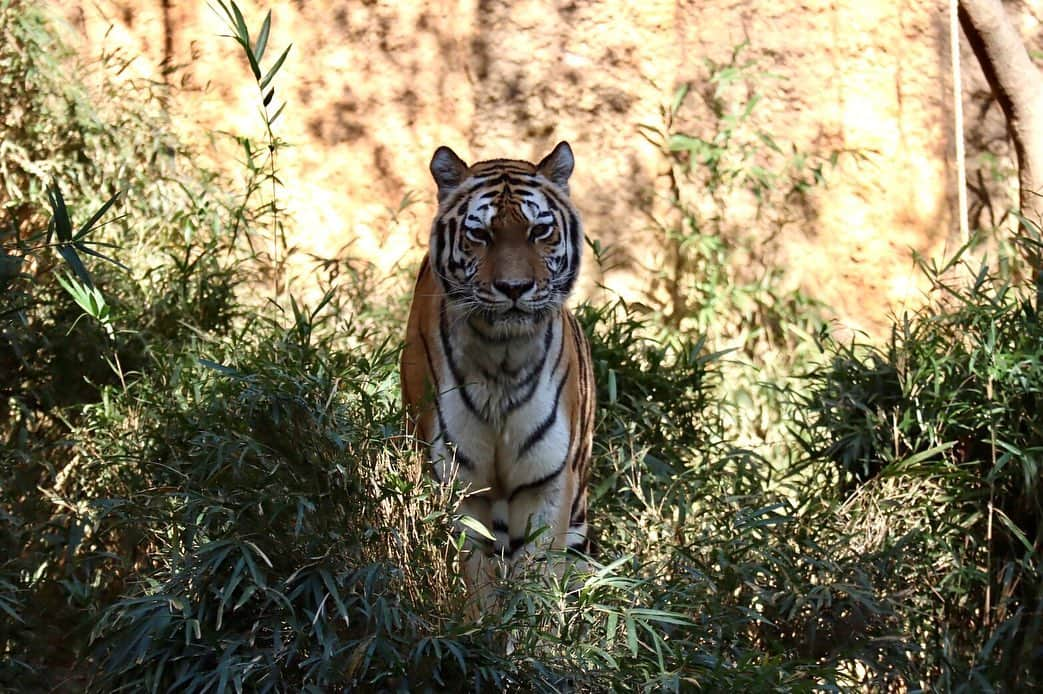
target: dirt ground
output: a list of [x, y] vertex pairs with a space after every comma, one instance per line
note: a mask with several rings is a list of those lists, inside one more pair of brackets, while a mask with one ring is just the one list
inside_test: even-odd
[[[500, 156], [538, 159], [560, 139], [570, 140], [578, 161], [571, 187], [590, 236], [615, 249], [621, 264], [604, 273], [588, 262], [585, 290], [600, 282], [630, 298], [638, 297], [663, 253], [653, 222], [670, 214], [665, 154], [642, 137], [639, 125], [662, 123], [661, 108], [682, 83], [701, 95], [710, 87], [708, 61], [723, 64], [742, 43], [763, 97], [755, 110], [754, 123], [799, 152], [844, 152], [822, 186], [814, 188], [780, 230], [768, 234], [749, 211], [736, 206], [734, 224], [753, 234], [762, 265], [785, 268], [784, 280], [832, 306], [839, 324], [879, 335], [891, 314], [917, 301], [924, 286], [912, 264], [912, 252], [936, 257], [958, 245], [951, 66], [948, 3], [941, 0], [769, 0], [505, 2], [278, 0], [266, 3], [241, 2], [249, 26], [258, 27], [267, 8], [274, 14], [268, 60], [290, 42], [294, 46], [277, 82], [276, 98], [288, 104], [278, 123], [279, 134], [293, 145], [280, 159], [296, 246], [322, 257], [353, 253], [378, 260], [385, 267], [419, 258], [435, 200], [427, 166], [434, 148], [446, 143], [467, 160]], [[177, 98], [186, 130], [198, 127], [258, 134], [256, 85], [210, 3], [164, 0], [87, 0], [54, 5], [69, 22], [85, 56], [116, 49], [139, 55], [128, 74], [168, 80], [186, 87]], [[994, 210], [1008, 204], [1012, 170], [1002, 122], [965, 41], [961, 50], [970, 181], [987, 181]], [[714, 117], [704, 101], [692, 96], [678, 117], [677, 128], [704, 137], [713, 133]], [[1031, 3], [1011, 8], [1025, 36], [1035, 43], [1040, 27]], [[973, 194], [974, 218], [984, 222], [982, 196]], [[391, 214], [408, 193], [418, 201], [400, 214]], [[697, 200], [703, 191], [685, 190]]]

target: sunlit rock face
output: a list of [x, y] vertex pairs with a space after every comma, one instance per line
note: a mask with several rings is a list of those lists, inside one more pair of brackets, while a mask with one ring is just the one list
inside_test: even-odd
[[[581, 293], [602, 282], [630, 298], [641, 298], [650, 268], [662, 267], [663, 247], [653, 220], [670, 220], [670, 185], [664, 154], [642, 136], [639, 126], [662, 124], [661, 110], [681, 83], [694, 85], [674, 127], [702, 138], [713, 134], [707, 62], [726, 63], [734, 48], [746, 41], [761, 98], [750, 124], [770, 132], [778, 143], [806, 152], [843, 151], [836, 169], [826, 172], [829, 184], [812, 189], [773, 230], [758, 217], [748, 195], [729, 198], [726, 233], [753, 236], [754, 254], [742, 257], [743, 271], [755, 275], [770, 267], [785, 267], [784, 281], [832, 305], [842, 325], [879, 333], [889, 313], [917, 299], [921, 287], [910, 259], [912, 250], [934, 256], [956, 245], [954, 147], [947, 2], [784, 0], [693, 2], [439, 2], [242, 2], [250, 26], [258, 27], [267, 7], [274, 13], [268, 61], [289, 42], [294, 47], [276, 82], [276, 99], [289, 102], [278, 123], [279, 135], [294, 145], [279, 155], [294, 245], [323, 257], [347, 252], [377, 260], [384, 268], [420, 255], [435, 202], [426, 165], [435, 147], [446, 143], [470, 161], [503, 155], [535, 158], [561, 139], [571, 142], [578, 162], [571, 189], [592, 237], [616, 249], [608, 272], [588, 261]], [[162, 79], [187, 87], [175, 97], [187, 133], [194, 126], [258, 135], [256, 88], [243, 61], [208, 2], [92, 0], [54, 5], [84, 39], [78, 47], [87, 56], [116, 48], [140, 56], [124, 74]], [[966, 44], [962, 50], [970, 175], [994, 179], [994, 208], [1009, 203], [1000, 191], [1010, 172], [981, 158], [982, 150], [1006, 154], [997, 108], [982, 109], [985, 88]], [[706, 209], [706, 191], [681, 183], [681, 195]], [[412, 192], [419, 202], [394, 215], [405, 195]], [[1039, 30], [1031, 21], [1018, 19], [1027, 39]]]

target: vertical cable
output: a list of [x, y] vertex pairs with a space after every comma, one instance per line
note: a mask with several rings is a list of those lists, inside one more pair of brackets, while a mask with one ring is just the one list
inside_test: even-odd
[[958, 208], [961, 245], [966, 246], [969, 241], [969, 224], [967, 200], [967, 191], [962, 93], [958, 9], [958, 0], [950, 0], [950, 44], [953, 91], [954, 123], [956, 152]]

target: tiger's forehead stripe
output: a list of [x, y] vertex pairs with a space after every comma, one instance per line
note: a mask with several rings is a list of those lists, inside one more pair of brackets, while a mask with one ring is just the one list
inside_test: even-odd
[[490, 190], [481, 192], [480, 196], [489, 198], [494, 197], [509, 188], [511, 193], [523, 193], [544, 192], [549, 186], [549, 182], [534, 170], [505, 170], [500, 166], [487, 172], [480, 171], [474, 172], [466, 179], [460, 185], [447, 202], [446, 208], [451, 209], [457, 204], [475, 194], [478, 190], [487, 186], [497, 186]]
[[499, 176], [493, 176], [488, 180], [468, 179], [457, 193], [459, 200], [452, 214], [465, 219], [464, 224], [471, 223], [489, 225], [494, 217], [508, 209], [516, 207], [530, 223], [540, 218], [550, 221], [554, 215], [568, 208], [559, 201], [551, 198], [545, 182], [536, 175], [530, 174], [523, 180], [497, 172]]

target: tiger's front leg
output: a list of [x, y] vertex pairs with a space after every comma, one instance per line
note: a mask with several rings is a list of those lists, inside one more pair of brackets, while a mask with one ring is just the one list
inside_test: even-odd
[[564, 509], [569, 507], [573, 492], [564, 484], [551, 489], [544, 489], [538, 494], [530, 492], [508, 502], [502, 499], [491, 503], [480, 495], [464, 500], [459, 510], [488, 528], [495, 540], [491, 541], [479, 536], [474, 529], [462, 524], [460, 529], [467, 537], [463, 562], [464, 576], [473, 597], [468, 611], [476, 618], [499, 606], [498, 585], [531, 571], [554, 573], [559, 580], [564, 577], [567, 568], [577, 557], [565, 557], [563, 550], [586, 551], [585, 523], [581, 527], [562, 522]]
[[527, 489], [515, 494], [510, 501], [507, 514], [511, 538], [503, 543], [505, 557], [513, 568], [527, 566], [534, 558], [540, 561], [548, 559], [545, 570], [553, 571], [560, 580], [568, 563], [563, 557], [564, 552], [586, 553], [588, 548], [586, 521], [586, 506], [585, 493], [581, 497], [574, 477], [560, 476], [553, 484], [538, 490]]

